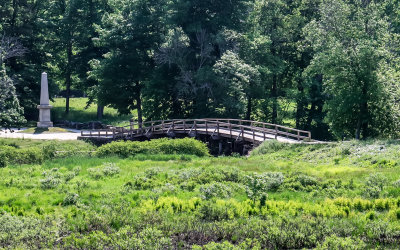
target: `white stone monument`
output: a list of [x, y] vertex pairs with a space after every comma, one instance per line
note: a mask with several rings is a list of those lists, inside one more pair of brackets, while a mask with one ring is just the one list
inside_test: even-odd
[[40, 105], [38, 105], [39, 113], [39, 122], [37, 123], [37, 127], [42, 128], [44, 128], [53, 127], [53, 123], [51, 122], [50, 115], [50, 110], [52, 107], [49, 103], [49, 95], [48, 86], [47, 73], [43, 72], [41, 76], [41, 90], [40, 101]]

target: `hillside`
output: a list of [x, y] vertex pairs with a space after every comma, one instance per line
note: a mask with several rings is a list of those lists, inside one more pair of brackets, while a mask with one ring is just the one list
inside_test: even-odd
[[[166, 140], [152, 142], [153, 153], [147, 150], [145, 145], [129, 157], [110, 156], [116, 152], [122, 152], [123, 144], [108, 145], [106, 149], [91, 149], [91, 158], [81, 152], [85, 146], [80, 142], [77, 148], [71, 142], [45, 143], [1, 140], [0, 152], [12, 148], [27, 157], [25, 163], [39, 159], [35, 164], [16, 164], [10, 157], [7, 167], [0, 168], [0, 247], [13, 248], [137, 248], [143, 249], [188, 248], [220, 249], [267, 248], [315, 248], [330, 249], [336, 247], [360, 249], [366, 247], [393, 248], [399, 244], [400, 228], [400, 190], [399, 153], [400, 143], [396, 141], [351, 142], [322, 145], [288, 145], [272, 142], [265, 143], [249, 157], [214, 157], [188, 155], [194, 152], [199, 155], [204, 154], [200, 143], [187, 140], [171, 142]], [[54, 150], [54, 146], [65, 149], [60, 152]], [[173, 155], [163, 150], [172, 148]], [[32, 154], [31, 149], [36, 149], [36, 158]], [[21, 156], [15, 162], [23, 162]], [[186, 155], [178, 154], [185, 149]]]

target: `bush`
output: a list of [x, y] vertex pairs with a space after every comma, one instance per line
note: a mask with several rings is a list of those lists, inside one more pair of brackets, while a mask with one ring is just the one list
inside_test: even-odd
[[64, 206], [72, 205], [76, 205], [79, 199], [79, 195], [75, 193], [68, 193], [65, 197], [62, 204]]
[[194, 139], [189, 138], [179, 139], [171, 140], [173, 139], [167, 139], [159, 139], [148, 141], [143, 142], [133, 141], [123, 141], [113, 142], [102, 146], [97, 149], [96, 155], [101, 157], [112, 156], [116, 156], [125, 157], [134, 156], [138, 154], [183, 154], [201, 156], [208, 156], [209, 154], [207, 146], [203, 143]]
[[120, 173], [120, 168], [118, 167], [113, 163], [105, 163], [103, 167], [97, 168], [91, 168], [87, 169], [88, 172], [91, 177], [95, 179], [99, 179], [105, 176], [107, 177], [111, 177]]
[[120, 173], [120, 168], [118, 167], [113, 163], [105, 163], [103, 168], [102, 171], [105, 176], [112, 176], [116, 175]]
[[354, 239], [350, 237], [342, 238], [343, 237], [333, 236], [328, 236], [323, 243], [319, 243], [316, 249], [324, 250], [327, 249], [352, 249], [356, 250], [359, 249], [363, 249], [367, 246], [366, 245], [362, 240], [358, 239]]
[[231, 187], [227, 185], [222, 183], [214, 182], [215, 183], [207, 184], [200, 186], [199, 190], [202, 195], [202, 198], [207, 200], [215, 197], [222, 198], [227, 198], [231, 196], [232, 192]]
[[385, 186], [387, 182], [387, 178], [381, 174], [377, 173], [375, 174], [370, 174], [367, 178], [365, 184], [364, 191], [364, 195], [371, 198], [379, 198], [379, 197]]
[[284, 177], [282, 173], [270, 173], [266, 173], [258, 174], [254, 174], [247, 176], [245, 185], [247, 185], [247, 191], [248, 197], [254, 201], [257, 200], [262, 199], [266, 200], [265, 199], [267, 196], [266, 192], [269, 191], [274, 191], [278, 189], [282, 184], [284, 180]]
[[3, 167], [7, 165], [7, 163], [16, 164], [40, 164], [42, 163], [44, 159], [42, 150], [41, 150], [37, 148], [27, 148], [21, 149], [9, 146], [0, 146], [0, 156]]
[[62, 181], [58, 178], [53, 176], [48, 176], [47, 178], [43, 179], [40, 180], [40, 182], [42, 189], [52, 189], [57, 187], [61, 182]]

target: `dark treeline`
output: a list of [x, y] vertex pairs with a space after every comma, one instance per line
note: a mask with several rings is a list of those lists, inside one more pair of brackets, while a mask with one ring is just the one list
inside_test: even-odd
[[41, 71], [47, 71], [51, 78], [52, 93], [57, 94], [62, 89], [67, 99], [66, 112], [69, 112], [69, 98], [72, 90], [79, 90], [87, 94], [90, 103], [98, 104], [98, 115], [101, 116], [103, 107], [108, 105], [125, 114], [137, 109], [138, 120], [149, 119], [220, 117], [242, 118], [289, 125], [312, 131], [313, 137], [321, 139], [348, 138], [364, 138], [380, 136], [397, 136], [399, 129], [399, 65], [400, 1], [396, 0], [167, 0], [1, 0], [0, 5], [0, 33], [3, 38], [16, 38], [25, 49], [24, 55], [8, 56], [5, 43], [0, 44], [2, 82], [13, 82], [21, 106], [27, 119], [36, 119], [36, 107], [39, 97], [39, 79]]

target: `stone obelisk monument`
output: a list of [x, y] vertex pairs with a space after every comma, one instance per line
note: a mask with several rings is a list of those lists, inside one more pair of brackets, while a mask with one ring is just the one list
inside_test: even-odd
[[37, 127], [42, 128], [44, 128], [53, 127], [53, 123], [51, 122], [50, 115], [50, 110], [52, 107], [49, 103], [49, 97], [48, 84], [47, 73], [43, 72], [41, 76], [41, 90], [40, 101], [40, 105], [38, 105], [39, 113], [39, 122], [37, 123]]

